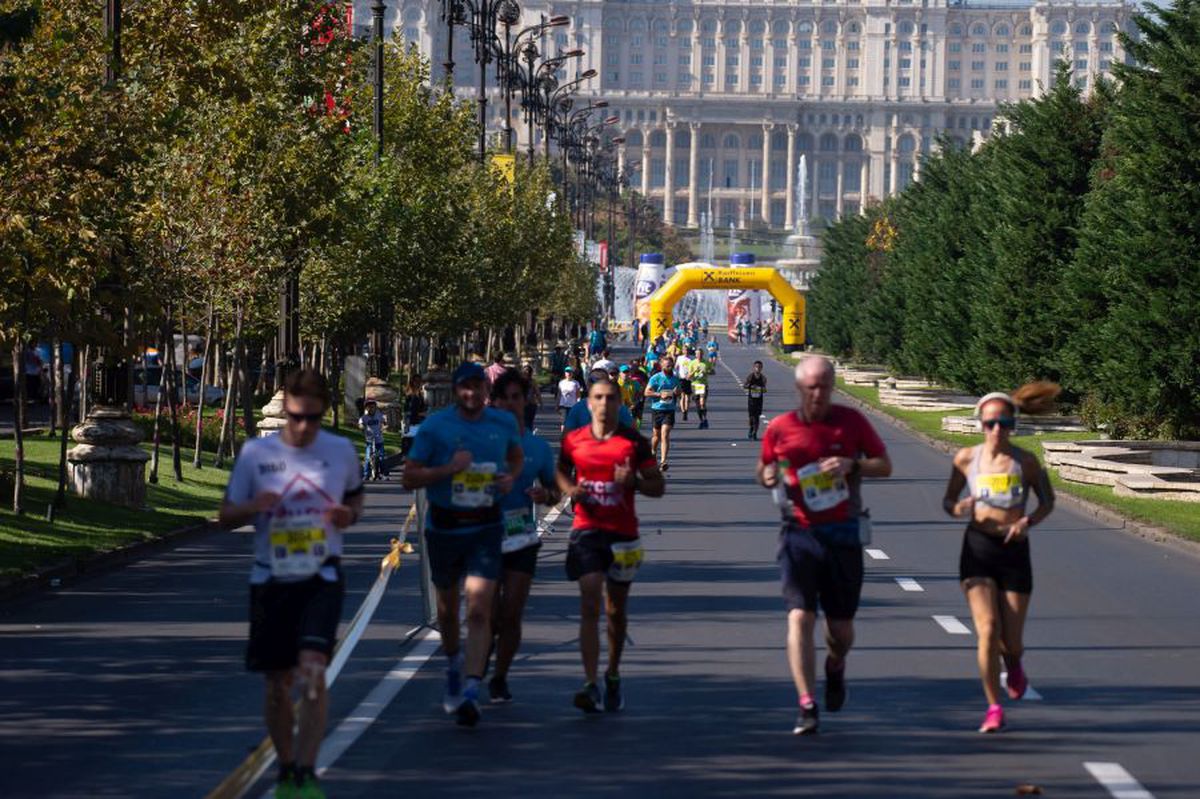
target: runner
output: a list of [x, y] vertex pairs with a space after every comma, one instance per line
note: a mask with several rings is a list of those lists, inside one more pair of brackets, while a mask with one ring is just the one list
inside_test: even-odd
[[[501, 566], [501, 549], [504, 532], [499, 502], [521, 474], [523, 459], [520, 434], [512, 414], [484, 406], [488, 384], [482, 366], [464, 362], [453, 373], [455, 405], [432, 414], [420, 428], [405, 465], [404, 488], [411, 490], [427, 488], [428, 509], [425, 542], [437, 598], [437, 614], [447, 661], [447, 685], [444, 701], [445, 712], [456, 715], [459, 725], [474, 726], [479, 719], [478, 693], [490, 646], [492, 602]], [[464, 576], [468, 627], [465, 659], [459, 651], [459, 589]]]
[[[568, 366], [564, 370], [564, 377], [558, 383], [556, 387], [557, 399], [557, 407], [560, 419], [564, 421], [569, 412], [580, 400], [581, 387], [575, 377], [574, 367]], [[560, 422], [560, 432], [563, 427]]]
[[[1034, 383], [1017, 390], [1012, 396], [997, 392], [986, 395], [977, 403], [975, 413], [984, 432], [984, 443], [957, 451], [942, 506], [951, 516], [968, 518], [959, 563], [960, 581], [970, 607], [978, 640], [977, 653], [978, 667], [988, 705], [979, 733], [997, 733], [1005, 724], [1000, 698], [1000, 660], [1007, 668], [1007, 692], [1011, 700], [1021, 699], [1029, 684], [1022, 665], [1023, 630], [1032, 592], [1032, 576], [1029, 529], [1049, 516], [1054, 506], [1054, 491], [1036, 456], [1009, 443], [1019, 410], [1042, 410], [1052, 404], [1060, 389], [1052, 383]], [[1031, 514], [1025, 512], [1030, 488], [1037, 494], [1038, 508]], [[959, 499], [965, 487], [968, 496]]]
[[[592, 412], [591, 424], [564, 436], [558, 464], [558, 486], [574, 503], [575, 518], [566, 560], [567, 578], [579, 582], [581, 599], [580, 645], [585, 677], [583, 689], [574, 695], [574, 705], [586, 713], [621, 711], [624, 707], [619, 668], [627, 630], [627, 604], [631, 585], [643, 557], [634, 505], [636, 491], [653, 498], [664, 494], [664, 479], [656, 466], [645, 438], [631, 428], [618, 426], [619, 390], [611, 380], [598, 380], [591, 386], [587, 400]], [[598, 628], [604, 596], [607, 617], [608, 659], [603, 697], [597, 684], [600, 643]]]
[[[541, 544], [538, 538], [534, 504], [555, 505], [559, 499], [553, 454], [548, 444], [526, 427], [520, 438], [524, 461], [520, 476], [514, 481], [512, 490], [499, 500], [504, 522], [501, 578], [498, 585], [495, 617], [495, 663], [492, 677], [488, 684], [490, 702], [495, 703], [512, 702], [507, 677], [522, 638], [522, 616], [536, 569], [537, 557]], [[492, 387], [492, 407], [512, 413], [517, 420], [524, 420], [529, 384], [525, 377], [510, 371], [496, 380]]]
[[762, 414], [767, 382], [763, 369], [763, 361], [757, 360], [753, 362], [752, 371], [743, 382], [743, 386], [747, 394], [749, 424], [748, 439], [757, 440], [759, 427]]
[[509, 369], [505, 364], [504, 359], [504, 354], [498, 351], [494, 357], [493, 363], [486, 368], [485, 372], [489, 385], [494, 385], [495, 381]]
[[707, 406], [709, 376], [715, 372], [715, 365], [698, 357], [691, 361], [689, 368], [689, 374], [693, 392], [695, 397], [697, 413], [700, 421], [699, 429], [709, 429]]
[[[333, 651], [346, 588], [340, 564], [343, 530], [356, 522], [362, 513], [363, 485], [355, 448], [347, 439], [322, 431], [321, 422], [330, 402], [327, 384], [319, 373], [305, 370], [290, 373], [284, 382], [285, 425], [278, 435], [247, 440], [234, 464], [219, 515], [219, 525], [230, 530], [253, 522], [255, 562], [250, 575], [250, 631], [245, 660], [248, 670], [266, 674], [265, 721], [280, 765], [275, 796], [324, 798], [313, 769], [327, 720], [326, 668]], [[294, 683], [300, 690], [300, 710], [296, 735], [291, 692]]]
[[634, 420], [634, 427], [640, 431], [643, 423], [646, 390], [649, 380], [649, 375], [644, 367], [642, 358], [633, 358], [629, 375], [636, 388], [636, 400], [631, 410]]
[[592, 330], [588, 337], [586, 354], [589, 359], [596, 359], [608, 346], [605, 328], [601, 325], [597, 324]]
[[664, 472], [669, 470], [670, 433], [675, 423], [676, 400], [680, 393], [680, 382], [674, 371], [674, 363], [670, 357], [664, 357], [661, 362], [661, 370], [650, 378], [647, 388], [647, 393], [652, 399], [651, 406], [653, 431], [651, 449], [658, 456], [659, 468]]
[[609, 373], [616, 370], [618, 365], [612, 360], [610, 350], [605, 349], [595, 361], [592, 365], [592, 370], [599, 369]]
[[800, 711], [792, 732], [801, 735], [817, 733], [820, 715], [814, 698], [816, 650], [814, 632], [819, 608], [826, 616], [825, 705], [830, 713], [840, 710], [846, 698], [845, 661], [854, 639], [853, 619], [858, 607], [863, 578], [863, 547], [870, 520], [864, 520], [860, 491], [861, 477], [888, 477], [892, 467], [883, 443], [866, 418], [856, 410], [831, 403], [834, 381], [833, 363], [819, 356], [808, 356], [794, 370], [801, 403], [796, 410], [772, 420], [764, 437], [757, 472], [759, 481], [767, 488], [783, 487], [777, 492], [784, 517], [778, 560], [781, 567], [783, 594], [788, 611], [787, 656], [799, 698]]
[[532, 365], [526, 363], [520, 371], [526, 382], [527, 390], [525, 402], [523, 425], [522, 430], [534, 430], [537, 413], [542, 404], [540, 387], [537, 382]]
[[[574, 405], [567, 414], [563, 423], [563, 432], [567, 433], [589, 425], [592, 419], [590, 405], [586, 400], [581, 400]], [[634, 427], [634, 419], [629, 409], [621, 405], [618, 409], [618, 418], [620, 426]], [[588, 376], [588, 385], [590, 386], [598, 380], [612, 379], [612, 375], [606, 371], [598, 368], [592, 370]]]
[[706, 346], [707, 354], [707, 358], [710, 362], [715, 364], [719, 356], [719, 344], [714, 336], [708, 340]]
[[686, 349], [675, 361], [675, 375], [680, 379], [680, 389], [679, 404], [683, 421], [687, 421], [692, 393], [692, 385], [690, 379], [690, 366], [693, 360], [694, 350]]

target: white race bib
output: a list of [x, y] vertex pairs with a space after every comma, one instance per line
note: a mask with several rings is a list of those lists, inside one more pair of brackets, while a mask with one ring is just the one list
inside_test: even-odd
[[492, 507], [495, 500], [495, 480], [498, 470], [497, 464], [493, 462], [473, 463], [466, 469], [453, 475], [451, 482], [451, 502], [453, 507], [463, 509], [475, 509]]
[[502, 552], [506, 554], [524, 549], [539, 542], [536, 530], [533, 514], [530, 510], [523, 508], [518, 508], [505, 511], [503, 515], [504, 535], [502, 542]]
[[613, 562], [608, 571], [608, 578], [615, 582], [628, 583], [632, 582], [644, 560], [644, 550], [639, 540], [615, 542], [610, 545], [613, 555]]
[[694, 393], [700, 396], [706, 395], [707, 387], [705, 383], [694, 383], [693, 385]]
[[827, 473], [821, 473], [818, 462], [813, 462], [798, 470], [796, 474], [806, 508], [815, 512], [830, 510], [849, 499], [849, 489], [844, 477]]
[[298, 519], [282, 519], [273, 522], [269, 532], [270, 550], [270, 565], [272, 577], [292, 580], [306, 578], [316, 575], [329, 555], [326, 529], [321, 521], [312, 517]]

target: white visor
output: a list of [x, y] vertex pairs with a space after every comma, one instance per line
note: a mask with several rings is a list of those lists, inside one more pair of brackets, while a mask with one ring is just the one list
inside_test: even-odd
[[1019, 409], [1016, 403], [1011, 396], [1003, 392], [991, 392], [980, 398], [975, 407], [974, 414], [974, 418], [980, 418], [982, 407], [989, 402], [996, 400], [1001, 400], [1008, 404], [1012, 410], [1014, 418], [1018, 415]]

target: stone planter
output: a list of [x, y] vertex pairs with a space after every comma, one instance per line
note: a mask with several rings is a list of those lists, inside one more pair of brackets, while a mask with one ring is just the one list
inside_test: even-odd
[[146, 490], [145, 465], [151, 456], [138, 446], [142, 438], [140, 430], [121, 409], [99, 407], [71, 431], [72, 439], [78, 443], [67, 452], [72, 487], [77, 495], [134, 508], [144, 507]]

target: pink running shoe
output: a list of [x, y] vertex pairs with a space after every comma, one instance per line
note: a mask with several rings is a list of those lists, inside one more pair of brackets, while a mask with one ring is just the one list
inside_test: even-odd
[[1025, 694], [1028, 687], [1028, 680], [1024, 672], [1021, 662], [1017, 660], [1008, 668], [1006, 683], [1007, 693], [1012, 700], [1020, 700]]
[[998, 704], [994, 704], [989, 706], [984, 720], [979, 729], [979, 733], [992, 733], [1000, 731], [1004, 726], [1004, 716], [1002, 707]]

